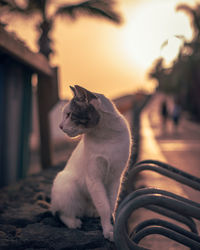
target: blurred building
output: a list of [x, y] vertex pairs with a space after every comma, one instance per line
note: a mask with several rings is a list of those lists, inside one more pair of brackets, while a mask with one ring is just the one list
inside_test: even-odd
[[31, 52], [25, 45], [24, 43], [17, 39], [15, 35], [7, 32], [2, 25], [0, 28], [0, 187], [11, 183], [25, 176], [28, 168], [29, 160], [29, 137], [32, 123], [31, 119], [32, 115], [32, 78], [33, 74], [36, 74], [38, 79], [38, 103], [40, 131], [40, 149], [42, 162], [43, 162], [45, 168], [45, 162], [50, 165], [50, 156], [48, 156], [49, 147], [48, 143], [50, 139], [48, 137], [48, 113], [50, 109], [57, 100], [58, 99], [58, 95], [55, 83], [57, 79], [56, 70], [53, 70], [44, 56], [40, 54]]

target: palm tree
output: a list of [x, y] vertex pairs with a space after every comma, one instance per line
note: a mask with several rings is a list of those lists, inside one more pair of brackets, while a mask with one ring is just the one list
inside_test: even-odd
[[194, 7], [192, 7], [186, 4], [179, 4], [176, 9], [178, 11], [183, 11], [185, 12], [191, 17], [192, 25], [194, 32], [194, 36], [193, 41], [189, 43], [185, 43], [185, 47], [186, 46], [190, 47], [193, 51], [195, 53], [199, 52], [200, 46], [200, 4], [198, 4]]
[[162, 91], [166, 90], [165, 89], [164, 86], [165, 88], [165, 80], [167, 75], [167, 71], [164, 66], [164, 62], [163, 58], [158, 58], [154, 63], [148, 75], [150, 79], [155, 79], [158, 83], [158, 89]]
[[96, 17], [103, 18], [117, 24], [121, 23], [121, 18], [119, 14], [113, 9], [114, 1], [110, 0], [89, 0], [74, 4], [61, 4], [54, 8], [54, 12], [50, 15], [48, 11], [50, 6], [56, 3], [56, 1], [48, 0], [26, 0], [25, 7], [21, 7], [16, 0], [0, 0], [0, 8], [3, 8], [12, 13], [19, 14], [24, 17], [30, 17], [36, 14], [40, 15], [41, 20], [37, 26], [37, 30], [41, 33], [40, 34], [37, 44], [38, 42], [39, 51], [46, 56], [48, 60], [53, 51], [51, 45], [52, 41], [50, 37], [50, 34], [54, 26], [55, 20], [58, 16], [62, 16], [70, 18], [71, 20], [75, 20], [81, 15], [87, 15]]
[[184, 70], [182, 66], [182, 72], [184, 72], [185, 77], [181, 73], [180, 78], [186, 79], [188, 80], [188, 84], [187, 85], [188, 91], [187, 96], [189, 96], [188, 100], [187, 105], [191, 112], [200, 120], [200, 101], [199, 97], [200, 87], [199, 64], [200, 60], [200, 4], [196, 4], [196, 6], [192, 7], [186, 4], [181, 4], [177, 6], [177, 11], [185, 11], [191, 18], [191, 25], [194, 31], [194, 36], [191, 42], [185, 42], [184, 45], [185, 48], [189, 48], [190, 54], [185, 56], [187, 64], [187, 68], [186, 66]]

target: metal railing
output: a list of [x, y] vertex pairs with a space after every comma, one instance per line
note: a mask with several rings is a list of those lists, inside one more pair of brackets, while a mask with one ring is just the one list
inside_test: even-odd
[[[154, 188], [142, 188], [131, 193], [121, 202], [117, 210], [116, 215], [114, 229], [114, 238], [117, 249], [122, 250], [135, 249], [133, 250], [146, 249], [137, 244], [145, 237], [152, 234], [159, 234], [178, 242], [192, 249], [200, 249], [200, 238], [194, 219], [200, 220], [200, 204], [170, 192]], [[146, 170], [152, 170], [189, 186], [196, 190], [200, 190], [200, 179], [165, 163], [152, 160], [146, 160], [135, 164], [128, 176], [135, 176], [140, 172]], [[145, 208], [186, 225], [187, 230], [178, 225], [163, 219], [155, 218], [146, 220], [138, 224], [131, 233], [128, 232], [127, 225], [130, 215], [139, 208]]]

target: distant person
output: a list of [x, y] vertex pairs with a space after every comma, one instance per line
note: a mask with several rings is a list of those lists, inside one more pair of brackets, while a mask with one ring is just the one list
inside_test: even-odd
[[174, 102], [174, 106], [172, 112], [172, 120], [174, 125], [174, 129], [177, 133], [177, 131], [179, 125], [181, 113], [181, 106], [177, 103], [179, 102]]
[[166, 128], [166, 125], [168, 118], [169, 115], [168, 110], [167, 104], [165, 100], [161, 103], [161, 107], [160, 112], [162, 118], [162, 122], [163, 130], [167, 129]]

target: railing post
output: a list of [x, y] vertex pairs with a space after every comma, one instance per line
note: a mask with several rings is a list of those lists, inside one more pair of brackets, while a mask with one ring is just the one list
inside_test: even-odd
[[54, 105], [56, 104], [59, 99], [58, 92], [58, 68], [56, 67], [52, 69], [52, 76], [50, 77], [40, 74], [38, 76], [38, 86], [37, 90], [38, 94], [38, 113], [39, 117], [40, 139], [40, 156], [42, 168], [44, 169], [48, 168], [52, 166], [52, 151], [51, 136], [50, 129], [49, 112]]
[[38, 75], [38, 87], [37, 91], [38, 95], [38, 112], [39, 120], [40, 140], [40, 157], [41, 165], [43, 169], [49, 168], [52, 164], [52, 151], [50, 135], [49, 113], [49, 90], [48, 92], [50, 78], [46, 76], [42, 75]]

